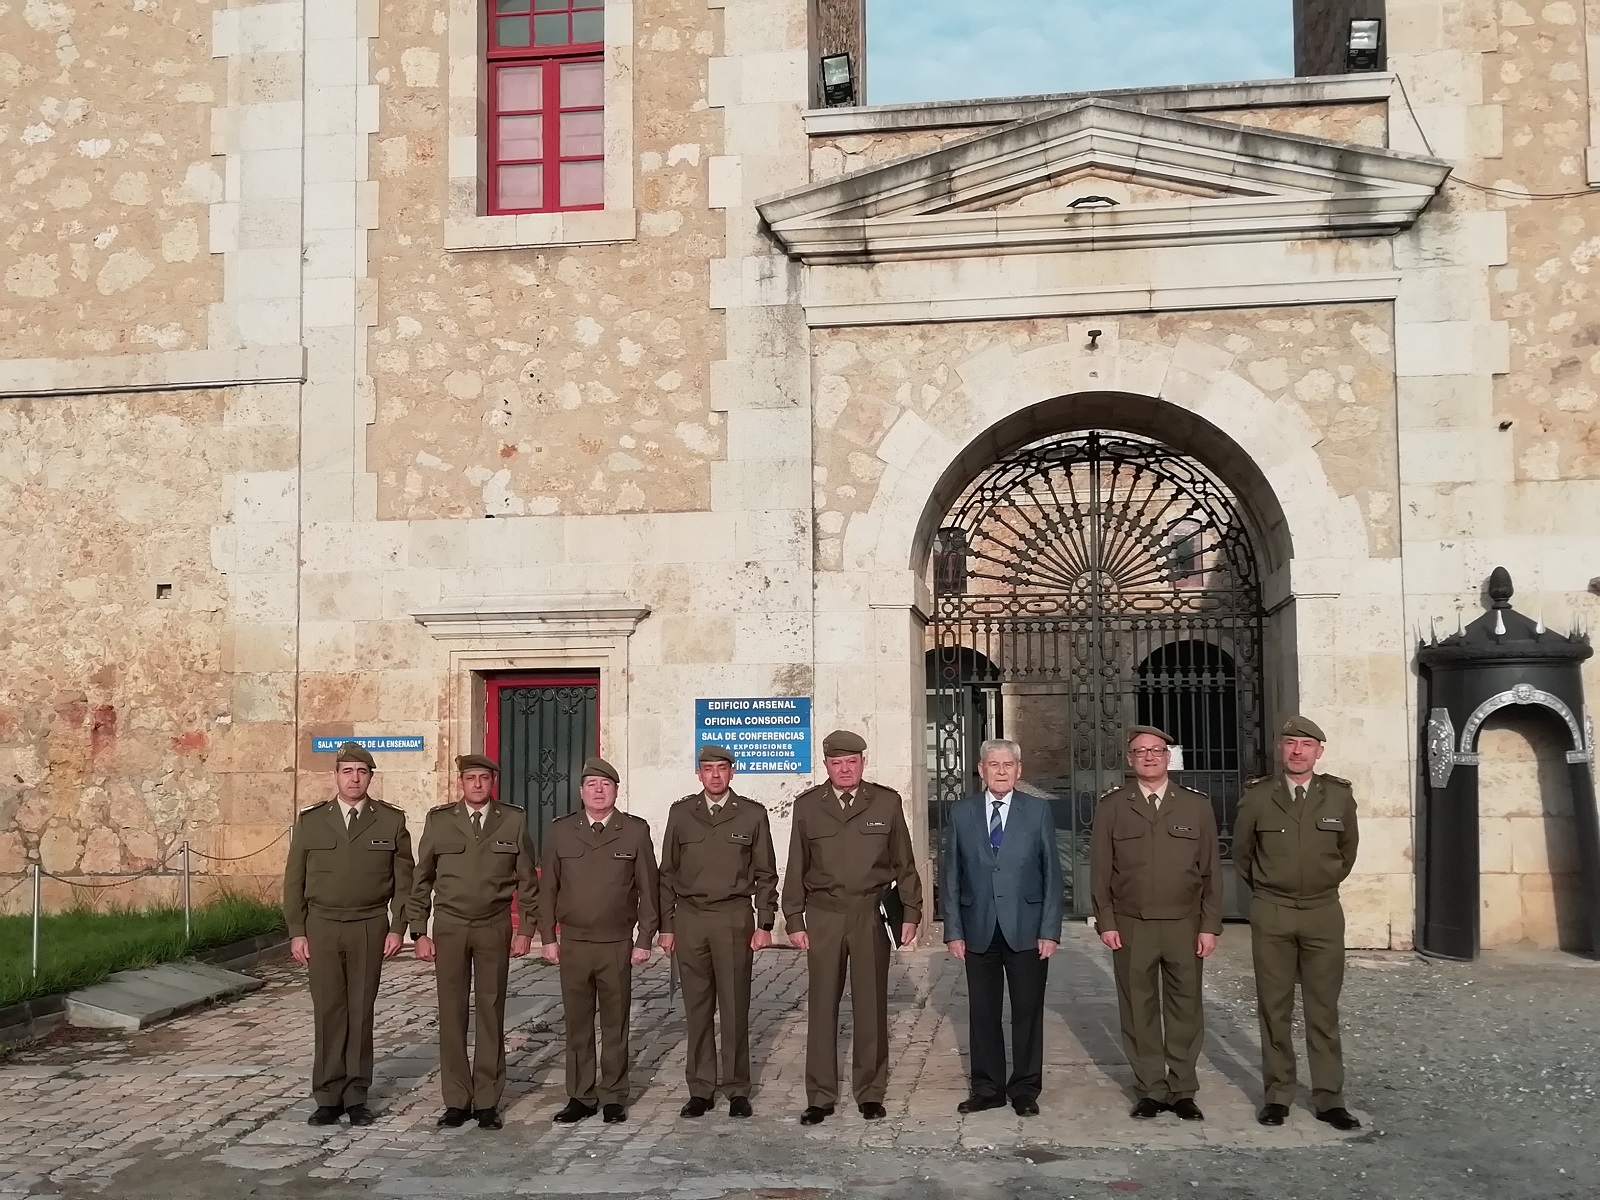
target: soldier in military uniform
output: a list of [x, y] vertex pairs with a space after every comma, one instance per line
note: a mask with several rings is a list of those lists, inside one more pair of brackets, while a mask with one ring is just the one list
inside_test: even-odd
[[748, 1020], [754, 952], [771, 946], [777, 906], [777, 868], [766, 808], [730, 790], [736, 757], [724, 746], [707, 744], [699, 748], [697, 773], [704, 788], [672, 805], [663, 842], [660, 877], [661, 949], [677, 957], [685, 1003], [688, 1045], [686, 1072], [689, 1095], [680, 1115], [696, 1119], [714, 1107], [719, 1075], [713, 1017], [720, 1011], [722, 1031], [722, 1084], [728, 1095], [730, 1117], [751, 1117]]
[[1284, 721], [1278, 746], [1283, 772], [1251, 782], [1242, 797], [1234, 835], [1234, 859], [1241, 881], [1252, 890], [1250, 922], [1262, 1044], [1265, 1105], [1258, 1118], [1263, 1125], [1282, 1126], [1297, 1092], [1296, 1065], [1292, 1033], [1295, 985], [1301, 985], [1314, 1111], [1319, 1119], [1341, 1130], [1359, 1129], [1361, 1122], [1346, 1109], [1338, 1005], [1345, 965], [1344, 919], [1338, 888], [1353, 869], [1358, 847], [1357, 813], [1349, 781], [1314, 769], [1326, 746], [1322, 729], [1301, 715]]
[[[504, 1021], [509, 958], [527, 955], [537, 917], [538, 882], [534, 851], [522, 809], [493, 799], [498, 764], [483, 755], [471, 754], [456, 758], [462, 799], [430, 809], [420, 840], [409, 917], [418, 959], [435, 962], [439, 1012], [441, 1082], [446, 1110], [436, 1124], [455, 1129], [474, 1116], [482, 1129], [503, 1128], [499, 1107], [506, 1080]], [[468, 1001], [475, 993], [476, 1033], [472, 1064], [467, 1060]], [[520, 906], [520, 932], [513, 936], [510, 907], [514, 891]], [[434, 916], [432, 937], [426, 934], [430, 913]]]
[[374, 1117], [366, 1103], [373, 1072], [373, 1014], [383, 961], [400, 950], [413, 869], [411, 845], [403, 811], [367, 795], [376, 764], [367, 750], [353, 741], [340, 745], [335, 756], [337, 798], [303, 809], [293, 831], [284, 877], [284, 908], [294, 960], [308, 964], [315, 1028], [312, 1091], [317, 1106], [307, 1123], [316, 1126], [333, 1125], [345, 1114], [353, 1126], [370, 1125]]
[[[629, 1019], [632, 967], [646, 963], [658, 928], [659, 879], [648, 822], [615, 809], [620, 777], [611, 764], [595, 756], [584, 763], [580, 783], [581, 809], [552, 823], [542, 859], [540, 925], [545, 961], [559, 964], [566, 1033], [566, 1080], [569, 1103], [553, 1117], [559, 1123], [575, 1123], [594, 1115], [602, 1105], [605, 1123], [625, 1122], [629, 1090]], [[595, 1031], [598, 1010], [601, 1047], [598, 1077], [596, 1072]]]
[[1176, 784], [1168, 774], [1172, 738], [1160, 729], [1138, 725], [1129, 730], [1127, 759], [1136, 779], [1103, 795], [1095, 810], [1091, 846], [1091, 888], [1097, 928], [1103, 943], [1112, 949], [1124, 1048], [1134, 1075], [1135, 1102], [1130, 1116], [1148, 1120], [1168, 1111], [1186, 1120], [1204, 1119], [1194, 1098], [1198, 1088], [1196, 1065], [1203, 1041], [1202, 964], [1213, 952], [1222, 929], [1220, 856], [1217, 827], [1209, 798]]
[[[888, 1074], [887, 973], [891, 949], [880, 905], [900, 914], [899, 943], [912, 944], [921, 918], [921, 884], [899, 793], [863, 780], [866, 743], [856, 732], [834, 731], [822, 742], [828, 782], [799, 794], [794, 806], [782, 906], [792, 944], [808, 953], [807, 1105], [799, 1121], [815, 1126], [834, 1113], [838, 1092], [838, 1009], [848, 974], [854, 1025], [852, 1085], [861, 1115], [868, 1120], [883, 1119]], [[898, 901], [885, 905], [885, 892], [895, 884]]]

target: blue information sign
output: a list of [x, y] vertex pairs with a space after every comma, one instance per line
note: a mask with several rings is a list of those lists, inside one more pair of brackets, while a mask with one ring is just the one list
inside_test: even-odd
[[419, 752], [425, 749], [425, 738], [421, 735], [318, 737], [313, 739], [313, 752], [318, 753], [333, 753], [345, 742], [355, 742], [370, 752], [398, 751]]
[[696, 699], [695, 751], [708, 742], [724, 745], [734, 752], [738, 771], [750, 774], [809, 774], [812, 769], [811, 737], [812, 701], [810, 697], [771, 698]]

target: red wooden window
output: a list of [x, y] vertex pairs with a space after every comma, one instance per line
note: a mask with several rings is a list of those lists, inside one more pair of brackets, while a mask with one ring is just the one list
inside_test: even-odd
[[603, 95], [603, 0], [488, 0], [489, 212], [494, 214], [595, 209], [603, 208], [604, 128]]

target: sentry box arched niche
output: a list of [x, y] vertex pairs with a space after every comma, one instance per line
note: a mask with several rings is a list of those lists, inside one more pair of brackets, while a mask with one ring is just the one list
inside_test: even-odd
[[1511, 706], [1534, 706], [1546, 710], [1566, 733], [1566, 761], [1578, 840], [1583, 911], [1587, 918], [1591, 954], [1600, 958], [1600, 814], [1596, 807], [1593, 728], [1584, 701], [1581, 664], [1594, 654], [1587, 635], [1576, 630], [1566, 637], [1512, 609], [1513, 582], [1505, 568], [1496, 568], [1487, 584], [1492, 606], [1485, 614], [1445, 640], [1431, 639], [1419, 646], [1424, 701], [1423, 758], [1427, 775], [1418, 841], [1419, 951], [1456, 960], [1476, 959], [1480, 949], [1479, 734], [1488, 717]]

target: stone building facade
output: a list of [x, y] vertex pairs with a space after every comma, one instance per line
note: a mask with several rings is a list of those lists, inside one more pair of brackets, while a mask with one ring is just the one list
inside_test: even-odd
[[[1518, 580], [1518, 606], [1560, 627], [1594, 618], [1600, 562], [1600, 325], [1592, 319], [1600, 222], [1600, 48], [1577, 1], [1389, 0], [1383, 72], [1241, 84], [906, 106], [820, 106], [819, 57], [863, 51], [854, 0], [607, 0], [591, 74], [604, 129], [572, 123], [573, 186], [600, 204], [508, 206], [507, 40], [484, 0], [320, 0], [319, 4], [138, 0], [117, 11], [57, 0], [0, 7], [0, 543], [6, 551], [0, 721], [0, 905], [20, 909], [30, 862], [69, 880], [156, 868], [188, 840], [219, 879], [270, 888], [295, 811], [328, 795], [326, 737], [421, 737], [421, 750], [383, 752], [376, 792], [415, 816], [452, 794], [451, 757], [509, 736], [489, 710], [502, 685], [592, 687], [592, 742], [624, 771], [623, 805], [660, 826], [671, 801], [690, 790], [697, 697], [810, 697], [816, 734], [841, 725], [864, 731], [874, 777], [901, 790], [933, 876], [928, 660], [936, 607], [931, 561], [949, 509], [987, 468], [1026, 447], [1092, 430], [1135, 437], [1193, 459], [1235, 502], [1259, 571], [1258, 743], [1284, 713], [1309, 712], [1331, 735], [1326, 766], [1356, 784], [1363, 853], [1346, 891], [1351, 945], [1405, 947], [1412, 943], [1420, 717], [1414, 652], [1418, 631], [1478, 614], [1481, 582], [1499, 564]], [[1525, 712], [1485, 735], [1484, 942], [1575, 943], [1569, 800], [1540, 764], [1568, 748]], [[791, 798], [821, 772], [744, 777], [741, 787], [772, 807], [781, 853]]]

